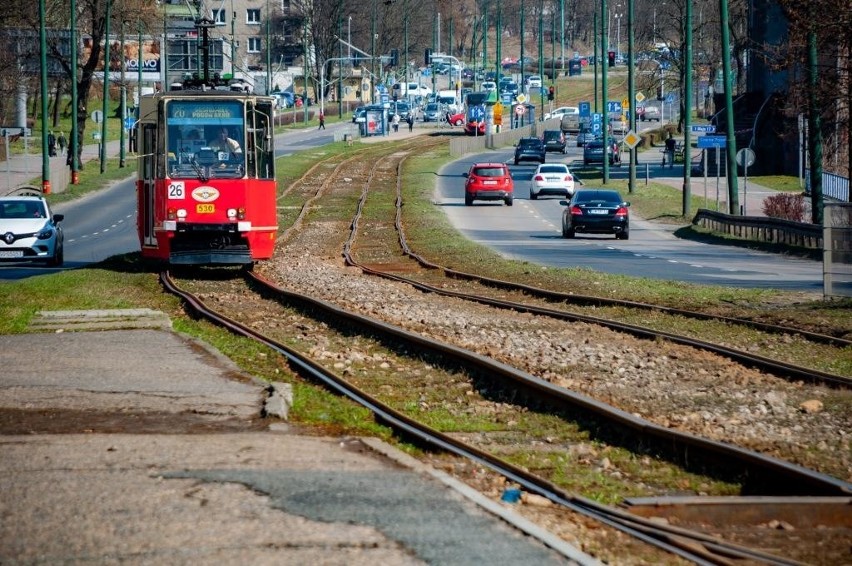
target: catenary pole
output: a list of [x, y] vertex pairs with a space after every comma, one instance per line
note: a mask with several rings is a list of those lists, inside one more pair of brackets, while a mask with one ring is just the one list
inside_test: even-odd
[[681, 104], [683, 111], [684, 136], [683, 149], [683, 159], [682, 212], [683, 216], [688, 217], [691, 212], [691, 120], [693, 80], [692, 82], [693, 68], [692, 16], [692, 0], [687, 0], [685, 4], [684, 20], [684, 95]]
[[726, 168], [728, 189], [729, 215], [739, 215], [738, 183], [736, 161], [736, 144], [733, 106], [732, 79], [730, 56], [730, 40], [728, 6], [728, 0], [720, 0], [720, 19], [722, 46], [723, 82], [726, 123], [726, 138], [727, 164]]
[[49, 151], [48, 141], [49, 129], [48, 118], [47, 63], [46, 48], [47, 44], [46, 39], [46, 25], [45, 0], [39, 0], [39, 29], [40, 51], [40, 79], [41, 101], [41, 126], [42, 148], [42, 190], [43, 194], [51, 194]]

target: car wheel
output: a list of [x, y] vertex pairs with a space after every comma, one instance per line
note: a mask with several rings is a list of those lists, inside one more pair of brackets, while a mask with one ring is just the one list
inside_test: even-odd
[[616, 239], [623, 240], [628, 240], [629, 238], [629, 232], [630, 231], [626, 230], [616, 234]]
[[54, 257], [47, 261], [47, 265], [51, 267], [61, 267], [64, 263], [64, 250], [62, 246], [61, 246], [56, 249]]
[[460, 126], [464, 124], [463, 120], [457, 120], [454, 125], [456, 126]]
[[569, 228], [563, 227], [563, 237], [567, 239], [573, 239], [575, 236], [575, 230], [571, 228]]
[[537, 194], [532, 191], [530, 191], [530, 200], [537, 200], [538, 196]]
[[511, 197], [506, 197], [504, 200], [505, 205], [508, 206], [513, 206], [513, 197], [509, 196]]

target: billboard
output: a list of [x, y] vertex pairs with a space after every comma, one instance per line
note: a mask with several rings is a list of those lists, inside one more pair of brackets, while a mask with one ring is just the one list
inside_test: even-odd
[[[126, 74], [139, 73], [139, 42], [137, 38], [125, 38], [123, 54], [121, 48], [121, 42], [113, 38], [110, 42], [110, 73], [120, 73], [123, 67]], [[160, 41], [156, 39], [142, 39], [142, 71], [146, 73], [160, 73]], [[91, 37], [83, 37], [81, 49], [81, 56], [82, 60], [89, 60], [93, 46]], [[103, 57], [101, 57], [96, 68], [96, 72], [103, 72]], [[101, 54], [105, 48], [102, 41], [101, 46]]]

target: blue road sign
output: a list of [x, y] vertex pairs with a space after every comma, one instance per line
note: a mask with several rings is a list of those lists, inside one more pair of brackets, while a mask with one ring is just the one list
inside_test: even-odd
[[716, 129], [716, 125], [691, 125], [691, 132], [715, 133]]
[[593, 122], [591, 125], [591, 132], [596, 135], [597, 135], [601, 134], [602, 130], [602, 126], [601, 122]]
[[610, 113], [622, 113], [622, 105], [620, 101], [607, 101], [607, 111]]
[[129, 118], [125, 118], [124, 127], [126, 130], [132, 129], [135, 121], [133, 118], [127, 117]]
[[590, 102], [586, 101], [579, 102], [579, 115], [582, 117], [587, 117], [591, 115], [591, 106]]
[[477, 106], [472, 106], [469, 110], [469, 117], [471, 120], [480, 121], [484, 119], [485, 110], [483, 106], [475, 105]]
[[592, 123], [601, 123], [602, 121], [602, 114], [600, 113], [593, 113], [592, 116]]
[[701, 149], [718, 148], [726, 147], [727, 137], [720, 135], [705, 135], [697, 137], [697, 147]]
[[512, 93], [510, 92], [504, 92], [501, 96], [501, 101], [504, 106], [510, 106], [512, 103]]
[[667, 94], [665, 101], [670, 104], [674, 103], [675, 99], [675, 97], [673, 93], [668, 93], [670, 94]]
[[382, 105], [388, 105], [389, 103], [389, 96], [387, 93], [383, 92], [380, 95], [380, 100]]

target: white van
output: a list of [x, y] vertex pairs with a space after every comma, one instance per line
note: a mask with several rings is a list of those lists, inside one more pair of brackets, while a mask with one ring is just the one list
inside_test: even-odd
[[415, 82], [404, 82], [400, 83], [396, 83], [392, 85], [390, 93], [392, 97], [395, 96], [399, 99], [410, 96], [426, 96], [432, 92], [430, 88], [424, 85], [420, 85]]
[[437, 98], [437, 102], [442, 105], [446, 106], [449, 111], [454, 112], [460, 111], [461, 105], [455, 90], [442, 90], [438, 92]]

